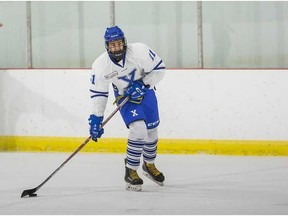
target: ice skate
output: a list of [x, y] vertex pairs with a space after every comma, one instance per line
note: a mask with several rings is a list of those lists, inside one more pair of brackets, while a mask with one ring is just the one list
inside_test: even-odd
[[156, 168], [155, 164], [149, 164], [145, 162], [144, 162], [142, 167], [143, 169], [143, 174], [150, 179], [159, 185], [162, 186], [165, 184], [163, 183], [165, 179], [164, 175]]
[[[143, 180], [140, 178], [136, 170], [131, 169], [125, 166], [125, 175], [124, 179], [126, 182], [126, 190], [131, 191], [141, 191], [142, 189]], [[125, 160], [125, 165], [126, 163], [126, 158]]]

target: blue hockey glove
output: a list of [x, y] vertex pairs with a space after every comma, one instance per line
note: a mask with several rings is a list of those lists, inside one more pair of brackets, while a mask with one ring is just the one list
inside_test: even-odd
[[91, 115], [90, 116], [88, 120], [89, 120], [90, 129], [89, 131], [92, 138], [95, 142], [97, 142], [97, 138], [100, 138], [104, 132], [104, 128], [100, 129], [100, 127], [103, 121], [103, 117], [97, 117], [97, 116], [93, 114]]
[[128, 86], [124, 92], [124, 96], [130, 96], [131, 99], [135, 99], [134, 100], [139, 98], [145, 95], [146, 92], [149, 88], [149, 86], [145, 86], [145, 84], [140, 80], [136, 80], [138, 81], [134, 81], [130, 86]]

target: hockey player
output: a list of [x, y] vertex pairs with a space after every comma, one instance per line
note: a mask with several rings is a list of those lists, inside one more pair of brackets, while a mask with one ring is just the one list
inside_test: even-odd
[[154, 89], [156, 84], [163, 78], [165, 71], [165, 65], [159, 56], [151, 49], [146, 45], [142, 43], [136, 43], [128, 44], [123, 32], [117, 25], [106, 29], [104, 37], [105, 41], [106, 52], [96, 59], [92, 66], [92, 71], [90, 95], [92, 100], [92, 105], [93, 109], [89, 119], [90, 129], [90, 133], [94, 142], [104, 134], [104, 129], [99, 130], [103, 120], [104, 111], [106, 107], [109, 91], [109, 83], [112, 83], [117, 104], [121, 103], [125, 97], [130, 97], [129, 101], [120, 109], [121, 115], [129, 131], [126, 156], [125, 161], [125, 172], [126, 190], [142, 191], [143, 180], [138, 175], [137, 170], [140, 165], [140, 159], [142, 154], [144, 162], [142, 166], [143, 174], [158, 184], [163, 186], [164, 176], [156, 167], [154, 162], [157, 154], [158, 133], [157, 128], [159, 124], [159, 118], [157, 100]]

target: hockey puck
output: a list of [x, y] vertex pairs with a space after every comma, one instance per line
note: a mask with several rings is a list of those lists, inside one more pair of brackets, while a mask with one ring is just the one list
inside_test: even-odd
[[29, 197], [36, 197], [38, 195], [36, 194], [29, 194]]

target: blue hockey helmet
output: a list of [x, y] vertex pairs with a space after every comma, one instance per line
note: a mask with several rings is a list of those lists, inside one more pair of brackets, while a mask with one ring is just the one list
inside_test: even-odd
[[120, 39], [124, 39], [125, 38], [124, 35], [123, 31], [117, 26], [112, 26], [114, 27], [107, 28], [105, 32], [104, 39], [105, 37], [105, 42], [109, 42]]
[[[115, 26], [106, 28], [104, 36], [105, 42], [105, 47], [110, 57], [111, 57], [117, 61], [118, 61], [122, 60], [126, 52], [127, 48], [127, 42], [123, 32], [118, 26]], [[115, 41], [116, 40], [120, 40], [120, 38], [123, 42], [123, 50], [120, 50], [112, 53], [109, 49], [109, 42]]]

